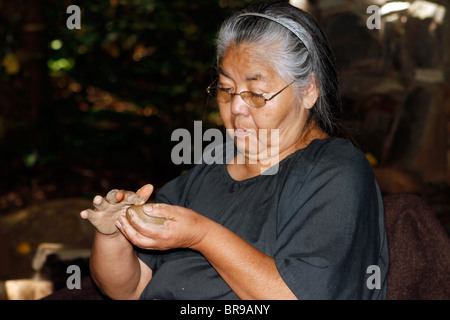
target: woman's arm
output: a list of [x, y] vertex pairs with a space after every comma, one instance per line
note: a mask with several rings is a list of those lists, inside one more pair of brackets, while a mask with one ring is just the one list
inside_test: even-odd
[[102, 291], [108, 296], [114, 299], [137, 299], [152, 277], [152, 270], [138, 258], [132, 245], [117, 228], [118, 218], [125, 215], [125, 210], [134, 204], [141, 204], [145, 202], [153, 191], [153, 187], [150, 184], [140, 189], [137, 193], [113, 190], [104, 198], [100, 196], [95, 197], [93, 203], [95, 209], [89, 209], [85, 210], [80, 213], [81, 217], [90, 221], [96, 229], [90, 257], [90, 269], [93, 280]]
[[130, 243], [120, 232], [112, 235], [105, 235], [96, 231], [92, 248], [90, 260], [90, 267], [91, 275], [94, 281], [104, 294], [113, 299], [138, 299], [141, 293], [152, 277], [152, 270], [136, 256], [134, 249]]
[[[164, 250], [183, 247], [199, 251], [211, 264], [235, 293], [242, 299], [297, 299], [281, 277], [276, 267], [274, 259], [260, 251], [228, 229], [213, 221], [187, 208], [169, 205], [145, 206], [145, 212], [150, 216], [159, 216], [167, 219], [163, 226], [145, 223], [136, 214], [130, 215], [130, 222], [125, 218], [120, 218], [120, 230], [131, 242], [141, 248], [155, 250]], [[151, 207], [151, 211], [146, 210]]]
[[214, 222], [207, 225], [207, 232], [201, 241], [192, 248], [201, 252], [231, 288], [241, 299], [262, 300], [275, 300], [279, 299], [286, 300], [297, 299], [281, 277], [275, 265], [275, 260], [257, 249], [228, 229]]

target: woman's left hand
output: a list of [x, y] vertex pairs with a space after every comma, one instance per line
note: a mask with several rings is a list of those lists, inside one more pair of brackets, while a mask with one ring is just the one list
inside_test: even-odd
[[176, 248], [190, 248], [195, 249], [196, 246], [206, 234], [208, 224], [213, 221], [189, 209], [179, 206], [164, 204], [146, 204], [144, 207], [144, 213], [151, 217], [162, 217], [166, 219], [162, 225], [148, 223], [141, 219], [139, 217], [134, 210], [130, 210], [128, 217], [130, 220], [125, 217], [119, 218], [118, 228], [131, 243], [141, 248], [151, 250], [166, 250]]
[[[199, 251], [208, 261], [235, 293], [242, 299], [268, 299], [276, 297], [278, 299], [297, 299], [279, 274], [274, 259], [262, 252], [228, 229], [210, 219], [184, 207], [164, 204], [153, 204], [151, 212], [147, 211], [147, 216], [163, 217], [167, 220], [161, 225], [143, 222], [135, 212], [129, 219], [120, 216], [118, 228], [130, 242], [140, 248], [152, 250], [165, 250], [177, 248], [189, 248]], [[144, 206], [144, 211], [149, 208], [148, 204]]]

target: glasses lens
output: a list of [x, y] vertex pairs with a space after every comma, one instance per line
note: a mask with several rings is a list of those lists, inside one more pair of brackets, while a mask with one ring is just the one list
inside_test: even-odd
[[215, 87], [213, 93], [214, 98], [219, 102], [227, 103], [231, 101], [231, 97], [230, 93], [226, 90], [222, 88], [219, 88]]
[[265, 100], [261, 95], [251, 92], [243, 92], [241, 95], [243, 100], [249, 105], [256, 108], [259, 108], [264, 106], [266, 101]]
[[[244, 91], [240, 93], [242, 100], [250, 106], [256, 108], [260, 108], [262, 107], [267, 103], [263, 96], [249, 91]], [[219, 102], [224, 103], [229, 103], [232, 99], [232, 94], [226, 89], [218, 87], [208, 87], [207, 92], [210, 96]]]

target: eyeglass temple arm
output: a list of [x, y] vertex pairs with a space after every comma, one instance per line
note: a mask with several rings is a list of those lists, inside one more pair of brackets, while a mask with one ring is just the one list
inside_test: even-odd
[[266, 98], [262, 97], [264, 98], [266, 102], [271, 100], [281, 93], [284, 90], [294, 83], [297, 80], [293, 80], [292, 82], [287, 85], [279, 91], [273, 95], [273, 96], [269, 98]]

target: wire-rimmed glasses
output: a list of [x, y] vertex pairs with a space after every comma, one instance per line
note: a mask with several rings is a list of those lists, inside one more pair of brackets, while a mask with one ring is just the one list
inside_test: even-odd
[[293, 81], [276, 93], [269, 98], [265, 98], [262, 94], [255, 93], [251, 91], [243, 91], [239, 93], [233, 93], [228, 90], [230, 89], [224, 88], [219, 86], [218, 81], [219, 78], [216, 78], [211, 84], [211, 85], [207, 87], [206, 92], [212, 97], [219, 102], [223, 103], [227, 103], [231, 102], [232, 98], [237, 95], [241, 97], [244, 102], [251, 107], [256, 108], [260, 108], [265, 106], [266, 102], [271, 100], [274, 98], [293, 83], [296, 81]]

